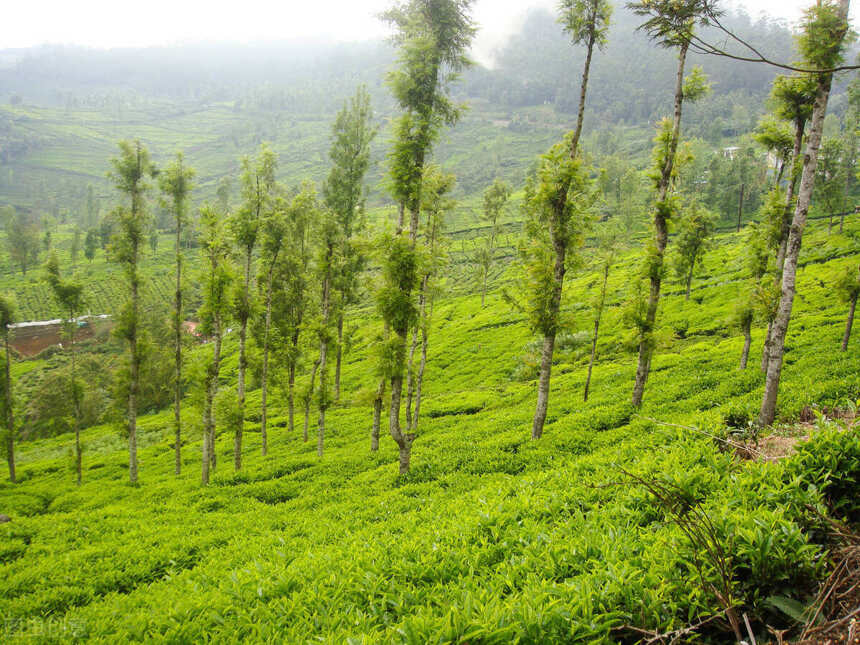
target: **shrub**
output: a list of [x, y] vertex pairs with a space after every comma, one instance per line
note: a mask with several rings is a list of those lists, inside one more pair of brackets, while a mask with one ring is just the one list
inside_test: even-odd
[[796, 448], [797, 452], [790, 460], [785, 472], [789, 477], [796, 476], [820, 490], [836, 516], [847, 519], [851, 523], [860, 522], [860, 436], [855, 429], [844, 431], [839, 428], [831, 428], [814, 433], [809, 441], [799, 444]]

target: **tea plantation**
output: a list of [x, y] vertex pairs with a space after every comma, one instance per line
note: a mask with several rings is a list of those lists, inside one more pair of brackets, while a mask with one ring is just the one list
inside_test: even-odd
[[[764, 379], [757, 366], [764, 330], [756, 327], [749, 370], [737, 370], [744, 338], [730, 325], [739, 291], [748, 286], [740, 236], [722, 236], [697, 275], [690, 301], [674, 283], [662, 304], [658, 350], [641, 411], [629, 406], [636, 360], [621, 313], [641, 252], [625, 254], [613, 269], [591, 397], [582, 404], [589, 350], [571, 333], [555, 364], [547, 427], [540, 442], [528, 439], [536, 389], [525, 354], [532, 338], [524, 318], [500, 297], [514, 269], [498, 277], [485, 309], [477, 296], [454, 291], [437, 304], [426, 377], [425, 412], [409, 475], [398, 476], [396, 446], [384, 433], [379, 454], [370, 454], [371, 397], [376, 386], [371, 344], [379, 329], [369, 306], [352, 313], [360, 326], [345, 360], [343, 400], [331, 411], [324, 458], [317, 458], [315, 442], [301, 442], [301, 414], [294, 434], [287, 433], [285, 401], [275, 392], [269, 456], [260, 457], [259, 391], [250, 392], [244, 470], [232, 472], [232, 435], [219, 435], [213, 485], [200, 487], [200, 411], [187, 404], [183, 475], [174, 477], [171, 417], [168, 411], [140, 419], [140, 486], [129, 487], [125, 441], [114, 426], [85, 429], [83, 486], [76, 487], [70, 435], [20, 444], [20, 485], [0, 484], [0, 511], [12, 520], [0, 526], [0, 642], [167, 642], [479, 643], [638, 642], [646, 632], [669, 632], [715, 617], [683, 640], [730, 641], [725, 604], [747, 617], [764, 643], [767, 625], [790, 629], [830, 571], [831, 521], [860, 521], [860, 435], [848, 427], [860, 393], [860, 338], [839, 351], [847, 309], [832, 290], [835, 277], [860, 257], [860, 220], [851, 217], [842, 236], [813, 223], [805, 240], [779, 405], [780, 424], [764, 432], [800, 440], [788, 458], [744, 458], [722, 439], [755, 447], [749, 421], [757, 416]], [[597, 274], [582, 268], [569, 274], [570, 332], [591, 329], [590, 299]], [[696, 541], [676, 518], [707, 517], [711, 539]], [[223, 387], [235, 383], [236, 339], [230, 335]], [[806, 407], [840, 417], [800, 425], [797, 418]], [[674, 491], [676, 506], [660, 504], [648, 488]]]

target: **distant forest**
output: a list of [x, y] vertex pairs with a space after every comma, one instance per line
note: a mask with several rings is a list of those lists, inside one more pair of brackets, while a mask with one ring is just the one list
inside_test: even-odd
[[[336, 112], [357, 83], [367, 84], [377, 110], [389, 111], [393, 104], [384, 84], [385, 74], [394, 62], [394, 50], [386, 42], [375, 41], [360, 43], [209, 44], [131, 49], [99, 50], [68, 46], [46, 46], [23, 50], [0, 50], [0, 100], [35, 105], [102, 108], [118, 103], [164, 99], [191, 103], [236, 102], [237, 107], [295, 112]], [[577, 69], [581, 68], [583, 52], [571, 47], [552, 14], [543, 9], [530, 10], [521, 28], [496, 54], [494, 69], [478, 66], [468, 71], [456, 91], [462, 97], [485, 100], [499, 110], [549, 104], [562, 113], [574, 113], [577, 103]], [[674, 62], [673, 52], [654, 48], [643, 33], [635, 31], [639, 20], [625, 8], [617, 7], [606, 52], [595, 60], [592, 76], [593, 118], [605, 124], [638, 124], [657, 119], [666, 109]], [[756, 114], [740, 114], [739, 105], [758, 112], [776, 71], [768, 66], [736, 63], [723, 58], [691, 56], [691, 63], [702, 65], [714, 84], [715, 96], [691, 116], [691, 125], [722, 127], [728, 132], [747, 131]], [[725, 21], [729, 28], [776, 58], [790, 60], [795, 56], [792, 32], [779, 20], [753, 19], [745, 14], [731, 14]], [[842, 106], [838, 100], [833, 106], [837, 114]]]
[[[388, 125], [396, 109], [385, 79], [397, 56], [391, 44], [380, 40], [359, 43], [292, 42], [249, 45], [211, 44], [103, 50], [66, 46], [45, 46], [22, 50], [0, 50], [0, 203], [51, 214], [55, 221], [80, 220], [80, 225], [91, 229], [112, 198], [105, 179], [105, 162], [118, 139], [140, 135], [157, 160], [178, 142], [201, 171], [198, 199], [214, 200], [220, 182], [235, 174], [237, 160], [269, 141], [281, 155], [280, 178], [291, 184], [325, 171], [329, 123], [358, 84], [367, 86], [382, 135], [374, 142], [369, 180], [369, 205], [384, 206], [385, 146], [390, 134]], [[570, 127], [576, 107], [583, 51], [573, 48], [551, 12], [535, 8], [496, 54], [494, 67], [472, 66], [453, 89], [455, 99], [468, 105], [466, 117], [441, 140], [435, 153], [458, 178], [456, 193], [463, 206], [454, 221], [466, 225], [482, 191], [497, 177], [520, 186], [536, 156]], [[670, 108], [675, 53], [654, 46], [638, 28], [639, 19], [622, 6], [616, 6], [607, 49], [593, 60], [584, 148], [606, 169], [620, 199], [622, 177], [648, 166], [654, 125]], [[714, 92], [685, 113], [685, 137], [694, 148], [695, 164], [688, 181], [708, 181], [713, 193], [705, 201], [728, 223], [736, 216], [739, 187], [746, 185], [744, 209], [751, 214], [759, 207], [766, 184], [763, 152], [748, 137], [767, 108], [770, 88], [777, 71], [767, 65], [744, 64], [721, 58], [691, 55], [691, 65], [702, 65]], [[781, 21], [730, 14], [724, 24], [778, 60], [797, 59], [793, 34]], [[836, 137], [846, 107], [845, 78], [837, 78], [825, 133]], [[740, 145], [746, 153], [734, 166], [714, 157], [716, 150]]]

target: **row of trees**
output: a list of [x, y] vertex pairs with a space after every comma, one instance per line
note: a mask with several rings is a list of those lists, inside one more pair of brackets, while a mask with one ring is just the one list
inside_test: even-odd
[[[268, 450], [267, 415], [271, 359], [285, 372], [290, 431], [294, 429], [294, 392], [303, 332], [312, 332], [319, 341], [319, 358], [314, 362], [305, 403], [305, 440], [312, 397], [318, 403], [318, 453], [323, 454], [326, 410], [339, 394], [344, 309], [356, 297], [358, 277], [366, 258], [356, 238], [363, 228], [364, 177], [369, 165], [369, 145], [375, 134], [369, 96], [362, 87], [335, 120], [331, 152], [332, 169], [319, 195], [310, 182], [291, 192], [276, 182], [277, 156], [264, 144], [255, 158], [242, 159], [241, 206], [229, 213], [223, 204], [200, 209], [198, 240], [203, 265], [201, 282], [200, 332], [210, 340], [211, 352], [197, 379], [202, 395], [203, 444], [202, 481], [206, 484], [216, 463], [216, 399], [219, 390], [223, 341], [231, 325], [236, 325], [238, 337], [238, 368], [236, 394], [220, 415], [233, 434], [233, 468], [241, 470], [246, 407], [249, 335], [253, 337], [262, 355], [260, 428], [264, 456]], [[183, 376], [183, 238], [194, 175], [180, 153], [164, 171], [157, 173], [140, 144], [121, 143], [121, 158], [114, 160], [116, 185], [126, 196], [127, 205], [119, 216], [120, 229], [114, 247], [115, 258], [125, 265], [131, 295], [118, 332], [128, 341], [128, 388], [127, 411], [131, 482], [136, 482], [136, 403], [138, 352], [138, 257], [146, 216], [140, 205], [146, 177], [158, 177], [164, 207], [173, 214], [175, 227], [174, 366], [174, 417], [175, 473], [181, 472]], [[334, 397], [330, 390], [329, 349], [335, 349]], [[320, 285], [319, 295], [311, 293], [314, 281]], [[315, 305], [319, 315], [310, 315]]]
[[[52, 233], [53, 227], [51, 223], [33, 211], [25, 209], [18, 209], [8, 206], [0, 209], [0, 219], [5, 230], [8, 255], [13, 270], [18, 269], [24, 277], [29, 270], [39, 265], [40, 259], [58, 247]], [[90, 263], [94, 260], [99, 249], [106, 249], [114, 232], [115, 219], [111, 213], [102, 218], [99, 226], [84, 230], [76, 226], [72, 230], [71, 238], [68, 242], [68, 252], [73, 265], [76, 266], [81, 254]], [[158, 230], [151, 224], [145, 236], [152, 252], [157, 251], [158, 237]]]
[[[396, 5], [382, 16], [394, 27], [394, 42], [397, 46], [399, 67], [389, 74], [389, 86], [402, 112], [394, 124], [394, 138], [389, 155], [389, 192], [398, 205], [397, 229], [382, 239], [383, 281], [377, 297], [379, 310], [385, 326], [381, 366], [381, 379], [374, 411], [377, 418], [381, 412], [386, 380], [390, 385], [389, 433], [399, 448], [400, 473], [409, 471], [412, 447], [418, 435], [422, 383], [429, 339], [429, 317], [432, 311], [431, 286], [434, 270], [433, 252], [438, 228], [433, 222], [432, 210], [445, 211], [444, 207], [432, 203], [450, 190], [453, 181], [428, 168], [428, 160], [444, 126], [452, 126], [461, 118], [463, 107], [454, 103], [449, 96], [449, 87], [470, 64], [467, 53], [476, 29], [468, 13], [473, 0], [445, 0], [431, 1], [411, 0]], [[400, 425], [404, 383], [406, 387], [406, 426]], [[420, 331], [423, 356], [416, 371], [415, 356]], [[429, 204], [428, 223], [422, 235], [421, 214]], [[376, 447], [379, 422], [375, 419], [372, 446]]]
[[[433, 308], [445, 258], [444, 229], [455, 179], [428, 161], [443, 129], [458, 122], [464, 108], [450, 99], [450, 87], [470, 62], [465, 55], [476, 29], [469, 16], [472, 0], [407, 0], [383, 14], [394, 28], [399, 66], [389, 75], [389, 84], [402, 113], [395, 119], [388, 161], [388, 190], [398, 207], [396, 221], [369, 244], [364, 234], [364, 178], [369, 165], [369, 146], [376, 133], [368, 93], [362, 89], [338, 115], [333, 128], [330, 172], [319, 195], [310, 182], [291, 192], [276, 182], [277, 157], [266, 146], [242, 163], [240, 207], [229, 213], [226, 201], [200, 209], [199, 247], [203, 262], [201, 330], [211, 341], [211, 354], [192, 378], [201, 393], [203, 428], [202, 480], [205, 485], [215, 464], [216, 410], [224, 338], [231, 325], [238, 328], [238, 370], [235, 397], [218, 415], [234, 435], [234, 469], [242, 468], [249, 334], [261, 352], [261, 433], [263, 454], [267, 452], [267, 407], [271, 367], [285, 381], [290, 431], [294, 430], [295, 385], [302, 352], [310, 342], [318, 347], [301, 400], [304, 406], [304, 438], [308, 441], [310, 408], [316, 402], [318, 455], [324, 454], [327, 409], [339, 398], [345, 311], [360, 298], [359, 282], [373, 246], [380, 269], [375, 298], [381, 322], [371, 450], [377, 450], [386, 390], [390, 388], [388, 431], [398, 448], [400, 473], [408, 472], [419, 422]], [[520, 291], [508, 299], [525, 312], [542, 341], [532, 439], [541, 438], [548, 409], [552, 363], [562, 318], [565, 277], [582, 266], [586, 234], [596, 231], [600, 291], [595, 295], [591, 358], [583, 397], [587, 402], [611, 267], [626, 235], [615, 223], [594, 227], [606, 186], [612, 186], [621, 209], [623, 173], [610, 183], [587, 163], [581, 152], [590, 69], [595, 50], [605, 46], [612, 12], [608, 0], [563, 0], [559, 19], [574, 43], [585, 47], [576, 128], [542, 156], [525, 185]], [[802, 235], [813, 191], [832, 75], [840, 63], [847, 32], [847, 0], [818, 3], [810, 10], [800, 44], [805, 66], [774, 82], [774, 113], [757, 128], [756, 139], [780, 161], [777, 176], [762, 208], [762, 223], [751, 227], [755, 299], [768, 302], [768, 331], [762, 366], [768, 376], [760, 422], [772, 423]], [[642, 27], [660, 46], [677, 52], [673, 115], [658, 125], [651, 171], [653, 239], [647, 246], [640, 280], [634, 283], [626, 316], [637, 333], [638, 361], [631, 405], [641, 406], [654, 352], [659, 305], [666, 272], [670, 225], [678, 227], [676, 271], [690, 297], [692, 278], [716, 225], [716, 216], [682, 189], [691, 154], [680, 137], [684, 108], [707, 94], [710, 85], [698, 66], [686, 73], [688, 53], [714, 48], [697, 34], [698, 26], [718, 23], [719, 14], [709, 0], [645, 0], [628, 5], [645, 20]], [[181, 472], [183, 377], [183, 240], [194, 174], [180, 155], [160, 173], [140, 143], [123, 142], [111, 176], [123, 202], [112, 214], [111, 258], [123, 267], [130, 292], [116, 331], [127, 345], [126, 367], [120, 374], [125, 401], [131, 483], [137, 482], [136, 425], [141, 353], [139, 260], [148, 225], [147, 196], [152, 178], [159, 182], [163, 208], [172, 214], [175, 226], [174, 375], [175, 470]], [[475, 258], [483, 305], [502, 214], [512, 189], [498, 180], [485, 191], [483, 215], [488, 233]], [[80, 292], [62, 279], [56, 262], [49, 264], [49, 279], [70, 321], [80, 310]], [[739, 310], [739, 321], [747, 340], [742, 364], [746, 366], [753, 320], [752, 295]], [[856, 276], [841, 280], [853, 313], [857, 298]], [[329, 377], [333, 351], [336, 373]]]
[[[782, 291], [773, 302], [763, 360], [767, 378], [759, 422], [766, 425], [773, 422], [786, 334], [791, 313], [799, 251], [816, 178], [824, 183], [823, 196], [834, 183], [845, 194], [845, 175], [856, 161], [837, 152], [831, 153], [833, 172], [821, 172], [817, 165], [833, 72], [840, 66], [848, 33], [848, 0], [821, 2], [809, 9], [799, 44], [804, 61], [792, 76], [777, 78], [774, 91], [775, 115], [760, 126], [756, 139], [780, 160], [776, 184], [762, 211], [769, 223], [753, 228], [754, 234], [764, 231], [767, 239], [758, 245], [765, 257], [758, 261], [757, 278], [762, 280], [771, 265], [771, 279]], [[690, 50], [737, 58], [706, 41], [695, 30], [702, 25], [719, 25], [720, 14], [709, 0], [648, 0], [627, 5], [646, 20], [641, 26], [659, 46], [677, 51], [673, 117], [659, 123], [651, 175], [653, 183], [653, 240], [647, 247], [642, 276], [647, 285], [636, 285], [627, 315], [639, 336], [639, 357], [631, 404], [637, 409], [642, 403], [655, 347], [654, 337], [664, 277], [670, 225], [679, 221], [677, 273], [685, 280], [688, 300], [692, 276], [716, 224], [716, 217], [680, 192], [680, 179], [689, 156], [681, 144], [681, 126], [684, 107], [709, 93], [709, 84], [697, 66], [685, 77], [686, 61]], [[586, 52], [576, 129], [540, 159], [540, 166], [527, 182], [524, 206], [527, 222], [523, 250], [524, 278], [522, 284], [530, 299], [527, 306], [533, 327], [544, 339], [532, 438], [540, 438], [546, 416], [551, 369], [565, 274], [579, 259], [576, 249], [581, 246], [596, 197], [590, 177], [594, 172], [583, 172], [577, 161], [577, 145], [581, 134], [589, 70], [594, 44], [603, 44], [610, 17], [608, 4], [599, 0], [572, 0], [561, 3], [561, 21], [575, 43], [585, 43]], [[603, 287], [597, 300], [591, 363], [585, 393], [587, 398], [610, 264], [603, 265]], [[856, 304], [856, 278], [851, 271], [840, 283], [851, 310], [846, 330], [846, 347]], [[745, 367], [749, 350], [752, 309], [744, 307], [739, 316], [747, 341], [741, 364]], [[738, 229], [743, 207], [745, 154], [740, 156], [737, 173], [741, 189]], [[788, 189], [783, 191], [780, 183], [788, 164]], [[795, 127], [790, 134], [786, 121]], [[807, 122], [811, 127], [804, 139]]]
[[[376, 133], [368, 93], [362, 88], [336, 118], [331, 155], [333, 167], [320, 196], [310, 182], [291, 192], [275, 181], [277, 157], [264, 145], [256, 158], [243, 159], [241, 181], [242, 203], [234, 212], [227, 212], [224, 199], [219, 206], [202, 206], [199, 218], [199, 246], [203, 267], [200, 277], [202, 304], [197, 314], [201, 331], [210, 341], [211, 353], [203, 366], [192, 365], [190, 380], [182, 369], [189, 359], [183, 354], [183, 322], [186, 316], [183, 236], [190, 224], [189, 213], [194, 176], [180, 152], [164, 169], [157, 169], [142, 143], [123, 141], [109, 175], [120, 196], [120, 205], [110, 214], [113, 233], [108, 249], [110, 259], [122, 267], [129, 297], [117, 319], [115, 334], [126, 346], [124, 365], [115, 373], [117, 398], [123, 401], [124, 430], [128, 438], [130, 483], [138, 483], [137, 421], [142, 369], [148, 358], [149, 333], [142, 311], [141, 255], [148, 231], [153, 183], [159, 184], [161, 206], [172, 214], [175, 234], [175, 290], [172, 316], [175, 473], [181, 473], [182, 401], [188, 388], [202, 393], [203, 458], [202, 477], [205, 484], [215, 463], [216, 399], [219, 388], [222, 343], [230, 325], [236, 324], [239, 338], [239, 373], [235, 397], [220, 415], [234, 434], [234, 466], [241, 469], [248, 335], [252, 332], [263, 355], [261, 430], [265, 455], [270, 353], [286, 372], [291, 431], [293, 427], [293, 396], [303, 331], [319, 338], [320, 356], [314, 365], [310, 388], [319, 380], [319, 449], [322, 454], [326, 408], [330, 405], [328, 355], [330, 346], [335, 346], [335, 398], [339, 388], [344, 308], [357, 297], [358, 276], [366, 257], [356, 237], [363, 230], [363, 179], [369, 163], [369, 144]], [[63, 311], [64, 327], [71, 355], [70, 392], [73, 408], [77, 480], [81, 482], [80, 404], [82, 387], [75, 370], [75, 335], [85, 300], [84, 287], [76, 281], [63, 279], [56, 255], [51, 255], [45, 274]], [[7, 373], [5, 404], [10, 475], [14, 481], [14, 427], [11, 380]], [[8, 331], [14, 317], [13, 305], [3, 299], [0, 305], [8, 355]], [[305, 408], [305, 438], [311, 397], [308, 393]], [[318, 298], [312, 294], [314, 281], [323, 285]], [[310, 313], [315, 305], [322, 309], [317, 317]]]

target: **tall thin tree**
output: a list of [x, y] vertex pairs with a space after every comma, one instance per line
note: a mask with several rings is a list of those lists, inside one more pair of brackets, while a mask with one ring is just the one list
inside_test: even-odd
[[622, 232], [619, 226], [609, 223], [598, 231], [597, 256], [597, 265], [602, 276], [600, 291], [594, 302], [594, 326], [589, 364], [583, 397], [584, 402], [588, 402], [593, 369], [596, 360], [598, 339], [601, 322], [606, 303], [607, 289], [611, 269], [617, 257], [622, 240]]
[[219, 212], [207, 205], [200, 210], [201, 252], [204, 265], [201, 277], [202, 291], [202, 304], [198, 314], [201, 323], [200, 332], [212, 340], [212, 355], [206, 366], [204, 377], [205, 400], [203, 412], [202, 483], [207, 486], [210, 476], [210, 469], [214, 462], [216, 432], [214, 412], [214, 402], [217, 394], [221, 364], [221, 348], [229, 313], [229, 296], [234, 280], [230, 259], [230, 245], [224, 233]]
[[841, 299], [848, 303], [849, 307], [843, 339], [841, 347], [841, 352], [846, 352], [849, 344], [858, 298], [860, 295], [860, 267], [848, 267], [845, 272], [841, 275], [837, 284], [837, 288]]
[[272, 305], [276, 288], [274, 282], [284, 248], [289, 240], [289, 232], [287, 215], [288, 205], [283, 198], [278, 198], [263, 220], [262, 227], [261, 262], [261, 274], [259, 282], [263, 287], [264, 311], [261, 346], [263, 352], [261, 378], [261, 448], [263, 456], [267, 456], [268, 448], [268, 396], [272, 319]]
[[[394, 43], [399, 47], [399, 67], [388, 76], [391, 89], [403, 113], [395, 125], [395, 140], [391, 156], [392, 192], [400, 205], [398, 232], [389, 245], [388, 260], [383, 270], [386, 285], [380, 295], [380, 309], [392, 332], [389, 348], [390, 359], [391, 404], [389, 412], [389, 431], [399, 449], [400, 473], [408, 473], [414, 436], [401, 428], [400, 417], [409, 330], [417, 318], [414, 296], [418, 277], [416, 248], [421, 202], [421, 184], [426, 160], [443, 125], [454, 125], [459, 119], [463, 110], [449, 99], [448, 88], [470, 64], [467, 52], [476, 31], [469, 13], [473, 0], [407, 0], [398, 3], [382, 16], [395, 27]], [[409, 214], [409, 238], [404, 240], [404, 217], [406, 210]]]
[[586, 56], [580, 82], [579, 106], [575, 128], [565, 141], [570, 162], [565, 161], [556, 149], [544, 156], [532, 197], [530, 207], [547, 228], [552, 257], [552, 273], [544, 287], [550, 290], [541, 313], [539, 327], [543, 337], [536, 407], [533, 419], [531, 437], [536, 440], [542, 436], [548, 408], [551, 372], [562, 301], [564, 279], [568, 262], [568, 254], [581, 232], [570, 228], [581, 224], [576, 216], [586, 211], [581, 206], [569, 204], [571, 198], [585, 198], [586, 185], [581, 176], [581, 164], [576, 164], [584, 122], [586, 100], [592, 60], [595, 48], [602, 49], [606, 46], [613, 6], [606, 0], [562, 0], [560, 21], [574, 44], [585, 45]]
[[[387, 352], [391, 348], [390, 339], [390, 324], [385, 320], [381, 331], [376, 338], [377, 361], [376, 366], [376, 374], [379, 379], [373, 402], [373, 414], [371, 432], [371, 452], [377, 452], [379, 448], [379, 442], [382, 414], [387, 381], [389, 376], [390, 369]], [[383, 238], [383, 245], [389, 240]]]
[[[833, 72], [815, 74], [817, 85], [809, 135], [794, 215], [787, 241], [785, 259], [782, 271], [781, 297], [771, 335], [770, 354], [765, 389], [758, 421], [762, 425], [770, 425], [775, 418], [777, 398], [783, 363], [785, 342], [791, 316], [796, 287], [796, 279], [799, 255], [815, 182], [818, 154], [821, 143], [833, 79]], [[799, 41], [801, 53], [805, 61], [819, 69], [832, 69], [841, 63], [850, 32], [848, 20], [850, 0], [822, 0], [807, 11], [804, 31]]]
[[237, 390], [237, 412], [234, 433], [234, 468], [240, 471], [242, 464], [242, 446], [245, 416], [247, 356], [247, 335], [248, 325], [253, 313], [252, 285], [254, 262], [254, 252], [257, 245], [261, 223], [272, 202], [277, 156], [267, 145], [263, 144], [256, 159], [252, 160], [246, 157], [242, 162], [241, 190], [243, 198], [243, 204], [230, 219], [231, 232], [242, 257], [243, 279], [237, 288], [234, 300], [235, 316], [239, 324], [239, 352]]
[[5, 355], [5, 368], [3, 397], [6, 452], [10, 483], [16, 483], [15, 455], [15, 422], [13, 393], [11, 375], [11, 368], [10, 327], [15, 321], [15, 309], [14, 302], [8, 297], [0, 296], [0, 332], [3, 336]]
[[279, 361], [286, 369], [286, 389], [288, 408], [288, 431], [293, 434], [295, 417], [295, 388], [297, 372], [301, 355], [301, 343], [302, 333], [307, 321], [305, 314], [311, 309], [310, 300], [311, 278], [310, 274], [311, 254], [310, 234], [312, 222], [316, 219], [319, 207], [317, 194], [313, 184], [307, 182], [302, 185], [300, 192], [292, 198], [286, 213], [288, 233], [284, 239], [285, 246], [279, 256], [273, 281], [272, 308], [273, 331], [278, 340], [274, 343]]
[[82, 475], [82, 450], [80, 440], [81, 402], [81, 388], [77, 378], [76, 362], [77, 354], [76, 340], [79, 321], [78, 319], [84, 308], [85, 304], [83, 292], [83, 285], [72, 280], [63, 280], [60, 271], [59, 263], [56, 253], [52, 252], [46, 267], [47, 278], [57, 302], [64, 311], [63, 323], [64, 333], [69, 342], [69, 347], [71, 367], [69, 391], [72, 404], [77, 484], [81, 485]]
[[650, 291], [641, 330], [638, 364], [632, 399], [634, 408], [641, 405], [654, 351], [653, 332], [655, 328], [661, 292], [665, 251], [669, 240], [668, 226], [675, 207], [671, 192], [675, 171], [675, 166], [681, 134], [681, 125], [684, 102], [697, 100], [708, 90], [702, 74], [695, 71], [685, 84], [684, 75], [690, 43], [696, 23], [701, 17], [704, 9], [700, 0], [644, 0], [627, 4], [636, 14], [646, 17], [646, 21], [639, 27], [661, 46], [678, 49], [678, 61], [674, 94], [674, 119], [662, 123], [658, 132], [654, 176], [656, 195], [654, 211], [654, 241], [648, 252], [647, 273], [650, 283]]
[[774, 175], [774, 187], [780, 186], [786, 167], [791, 159], [793, 136], [790, 126], [772, 115], [768, 115], [759, 121], [753, 134], [753, 139], [762, 146], [777, 165], [777, 171]]
[[332, 141], [329, 154], [332, 166], [323, 188], [323, 193], [326, 204], [335, 214], [342, 233], [341, 251], [342, 261], [334, 284], [340, 293], [340, 304], [337, 314], [337, 339], [333, 397], [335, 402], [340, 399], [340, 388], [345, 308], [355, 300], [358, 278], [366, 261], [355, 242], [354, 237], [361, 232], [363, 225], [365, 176], [370, 165], [370, 144], [378, 132], [373, 123], [373, 113], [369, 94], [365, 86], [360, 86], [356, 93], [337, 115], [332, 132]]
[[[815, 79], [807, 74], [793, 76], [778, 76], [774, 81], [771, 93], [771, 101], [774, 113], [777, 118], [791, 123], [793, 128], [793, 141], [789, 159], [789, 174], [780, 224], [775, 230], [773, 241], [775, 248], [774, 284], [778, 287], [781, 283], [785, 256], [795, 202], [797, 185], [802, 167], [802, 157], [803, 143], [807, 125], [811, 117], [816, 88]], [[768, 323], [762, 355], [762, 372], [768, 371], [774, 312], [768, 318]], [[771, 191], [781, 194], [782, 188], [778, 185]]]
[[17, 210], [5, 226], [6, 234], [6, 240], [10, 261], [21, 269], [22, 275], [26, 276], [27, 270], [37, 262], [41, 249], [39, 219], [32, 214], [22, 210]]
[[676, 275], [685, 282], [685, 299], [690, 300], [692, 282], [696, 268], [703, 262], [704, 256], [711, 246], [712, 241], [711, 237], [715, 231], [718, 218], [717, 214], [710, 211], [693, 199], [688, 204], [681, 215], [678, 228], [678, 235], [676, 247], [678, 253], [675, 264]]
[[561, 300], [564, 277], [570, 267], [580, 260], [578, 251], [584, 243], [586, 231], [592, 220], [592, 210], [597, 196], [590, 174], [581, 157], [572, 157], [570, 153], [574, 132], [569, 133], [541, 157], [537, 171], [527, 178], [523, 202], [523, 211], [525, 216], [524, 237], [520, 250], [524, 268], [522, 291], [527, 294], [526, 309], [532, 330], [541, 335], [541, 348], [537, 403], [533, 420], [531, 436], [535, 441], [542, 437], [548, 409], [550, 375], [556, 338], [561, 328]]
[[[340, 253], [344, 231], [340, 227], [336, 214], [330, 208], [324, 208], [315, 223], [317, 237], [318, 256], [316, 266], [316, 276], [321, 286], [320, 301], [320, 316], [318, 325], [319, 357], [317, 364], [319, 368], [319, 388], [317, 400], [319, 414], [317, 451], [319, 457], [323, 456], [326, 412], [331, 404], [331, 395], [329, 390], [328, 367], [328, 351], [332, 341], [331, 324], [334, 304], [332, 294], [334, 283], [342, 261]], [[311, 386], [313, 389], [313, 375]]]
[[187, 222], [188, 204], [193, 186], [194, 170], [185, 166], [183, 153], [178, 152], [173, 162], [167, 166], [159, 178], [159, 183], [162, 194], [162, 205], [174, 216], [175, 234], [175, 282], [174, 309], [172, 318], [174, 338], [174, 428], [175, 475], [179, 475], [181, 471], [181, 437], [182, 361], [183, 306], [183, 290], [182, 286], [183, 268], [182, 235]]
[[768, 197], [765, 205], [761, 212], [763, 221], [749, 225], [746, 230], [745, 249], [745, 262], [750, 270], [752, 281], [751, 287], [742, 290], [736, 302], [733, 323], [743, 334], [745, 339], [740, 362], [740, 370], [746, 370], [752, 340], [751, 331], [756, 317], [761, 313], [763, 318], [768, 319], [772, 309], [771, 302], [772, 291], [770, 280], [766, 276], [774, 243], [781, 225], [783, 206], [783, 195], [777, 186]]
[[481, 293], [481, 307], [485, 306], [488, 276], [493, 263], [496, 250], [496, 240], [500, 232], [500, 220], [511, 193], [511, 188], [506, 182], [496, 179], [493, 184], [484, 191], [481, 218], [489, 229], [485, 244], [479, 248], [477, 255]]
[[[447, 257], [443, 238], [447, 218], [456, 206], [456, 202], [450, 195], [456, 185], [456, 179], [453, 175], [443, 172], [436, 164], [427, 166], [423, 180], [424, 188], [422, 192], [422, 210], [426, 218], [423, 230], [425, 260], [422, 264], [423, 274], [419, 300], [418, 324], [414, 331], [412, 350], [409, 361], [409, 372], [414, 374], [409, 386], [407, 396], [407, 432], [413, 435], [417, 435], [420, 416], [424, 376], [427, 362], [430, 328], [432, 322], [435, 297], [438, 290], [439, 276]], [[420, 331], [421, 354], [417, 371], [414, 371], [414, 355]], [[412, 408], [413, 393], [414, 391], [414, 408]]]
[[123, 309], [117, 329], [117, 334], [127, 342], [129, 350], [128, 358], [129, 364], [127, 383], [127, 416], [126, 423], [129, 445], [129, 481], [136, 486], [138, 478], [137, 439], [137, 411], [139, 388], [139, 376], [142, 357], [139, 339], [140, 284], [141, 280], [139, 266], [142, 246], [148, 227], [147, 223], [146, 196], [149, 186], [146, 179], [156, 174], [147, 150], [139, 141], [123, 141], [119, 143], [120, 155], [112, 160], [113, 170], [109, 175], [126, 202], [113, 211], [117, 229], [111, 240], [111, 259], [122, 266], [129, 288], [129, 297]]

